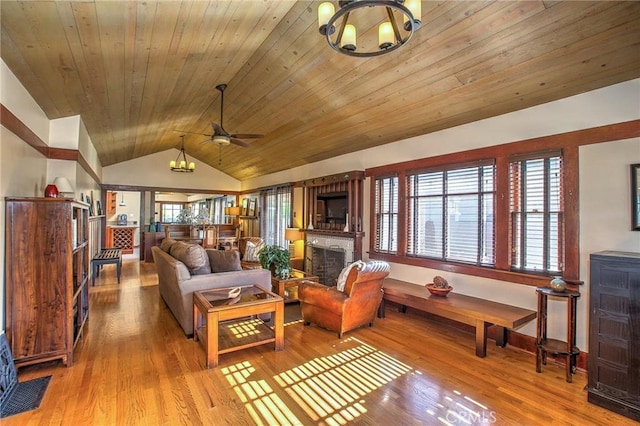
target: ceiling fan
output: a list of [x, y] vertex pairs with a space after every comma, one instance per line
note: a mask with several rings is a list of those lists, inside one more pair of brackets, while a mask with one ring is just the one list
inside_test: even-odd
[[221, 94], [220, 124], [215, 123], [211, 123], [213, 134], [180, 131], [184, 133], [191, 133], [200, 134], [208, 137], [209, 138], [199, 143], [202, 144], [213, 142], [221, 147], [231, 144], [237, 145], [243, 147], [251, 146], [246, 142], [241, 139], [256, 139], [261, 138], [265, 135], [259, 134], [249, 134], [239, 133], [231, 134], [226, 131], [223, 126], [224, 102], [224, 92], [227, 87], [227, 84], [220, 84], [215, 87]]

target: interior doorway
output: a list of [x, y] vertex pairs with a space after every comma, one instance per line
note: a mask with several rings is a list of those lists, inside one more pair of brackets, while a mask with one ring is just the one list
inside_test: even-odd
[[123, 258], [128, 259], [140, 259], [140, 253], [141, 229], [144, 224], [140, 217], [141, 207], [141, 191], [119, 191], [110, 191], [115, 201], [115, 206], [111, 210], [106, 212], [106, 247], [121, 247], [123, 250]]

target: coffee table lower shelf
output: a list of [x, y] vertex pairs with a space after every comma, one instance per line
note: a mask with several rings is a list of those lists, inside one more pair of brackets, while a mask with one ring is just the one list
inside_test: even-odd
[[[275, 331], [261, 320], [254, 318], [247, 318], [243, 320], [226, 321], [218, 324], [218, 354], [224, 354], [264, 344], [276, 342]], [[202, 342], [203, 347], [207, 347], [207, 326], [201, 326], [194, 330], [194, 340]], [[240, 330], [240, 335], [237, 334]]]

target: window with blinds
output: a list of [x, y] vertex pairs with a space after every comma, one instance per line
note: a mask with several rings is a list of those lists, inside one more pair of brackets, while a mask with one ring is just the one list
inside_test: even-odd
[[375, 205], [375, 251], [382, 253], [397, 253], [398, 208], [398, 176], [379, 178], [375, 180], [375, 197], [374, 201]]
[[492, 162], [470, 167], [450, 168], [407, 175], [407, 255], [449, 261], [465, 262], [477, 265], [489, 266], [494, 265], [494, 193], [495, 167]]
[[260, 195], [261, 203], [261, 236], [267, 245], [277, 245], [283, 248], [289, 247], [285, 240], [285, 228], [290, 227], [292, 215], [292, 203], [291, 186], [280, 186], [271, 188], [261, 191]]
[[534, 158], [515, 158], [510, 161], [510, 225], [512, 252], [511, 263], [512, 270], [540, 273], [560, 273], [563, 268], [564, 245], [563, 240], [563, 164], [561, 154], [557, 152]]

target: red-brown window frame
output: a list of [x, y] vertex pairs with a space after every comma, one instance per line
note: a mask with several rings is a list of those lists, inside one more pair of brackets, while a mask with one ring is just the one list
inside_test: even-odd
[[[509, 222], [509, 164], [511, 157], [556, 149], [562, 151], [564, 167], [563, 185], [564, 189], [565, 241], [565, 261], [563, 277], [567, 280], [578, 282], [580, 269], [579, 222], [579, 193], [578, 180], [579, 172], [578, 151], [580, 146], [617, 140], [621, 140], [640, 136], [640, 119], [626, 122], [542, 137], [427, 158], [419, 159], [367, 169], [365, 173], [372, 180], [394, 174], [398, 176], [399, 187], [398, 226], [398, 254], [375, 253], [375, 240], [370, 238], [369, 257], [396, 263], [411, 265], [529, 285], [540, 286], [548, 284], [549, 277], [544, 276], [510, 271], [510, 256], [511, 248]], [[496, 168], [495, 233], [495, 267], [491, 268], [429, 259], [410, 257], [406, 255], [406, 181], [407, 173], [417, 169], [466, 163], [491, 158], [495, 159]], [[371, 188], [370, 207], [371, 217], [375, 216], [375, 191]], [[370, 220], [370, 236], [375, 234], [375, 220]]]

